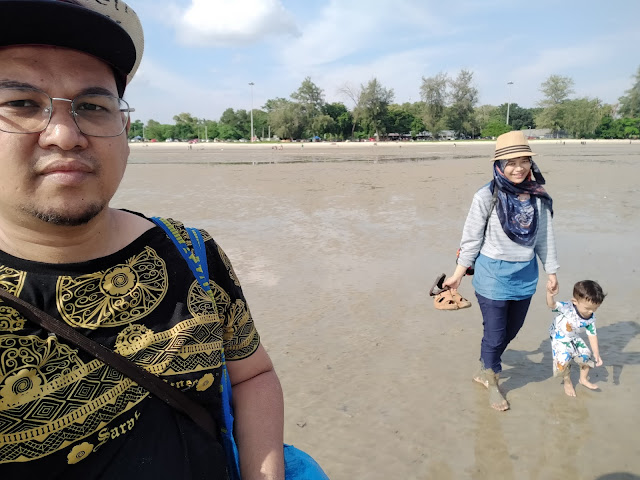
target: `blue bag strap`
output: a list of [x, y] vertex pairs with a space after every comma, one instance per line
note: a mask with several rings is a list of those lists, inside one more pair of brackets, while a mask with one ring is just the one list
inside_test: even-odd
[[[213, 292], [210, 286], [205, 242], [199, 230], [193, 228], [185, 227], [191, 241], [193, 250], [189, 248], [186, 242], [174, 225], [167, 220], [159, 217], [151, 217], [150, 220], [160, 227], [172, 241], [188, 265], [197, 281], [213, 303], [215, 311], [217, 312], [217, 306]], [[232, 402], [232, 390], [224, 353], [224, 347], [221, 351], [222, 375], [220, 387], [221, 391], [223, 416], [223, 423], [221, 430], [228, 467], [231, 480], [241, 480], [239, 462], [239, 455], [233, 434], [233, 426], [234, 420]]]
[[[199, 230], [192, 228], [185, 227], [194, 249], [191, 250], [174, 225], [167, 220], [159, 217], [151, 217], [150, 220], [163, 229], [182, 255], [202, 288], [210, 298], [217, 313], [217, 306], [213, 292], [210, 285], [205, 243]], [[223, 348], [221, 354], [222, 367], [221, 392], [224, 424], [221, 428], [224, 448], [227, 459], [228, 472], [231, 480], [241, 480], [238, 449], [233, 436], [233, 424], [232, 389], [227, 369]], [[284, 444], [284, 451], [286, 480], [330, 480], [314, 459], [306, 453], [290, 445]]]

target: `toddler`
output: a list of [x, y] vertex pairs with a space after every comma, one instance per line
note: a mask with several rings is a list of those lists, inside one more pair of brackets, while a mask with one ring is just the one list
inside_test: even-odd
[[[583, 280], [574, 285], [572, 302], [555, 302], [555, 296], [558, 292], [557, 285], [547, 290], [547, 304], [556, 315], [549, 329], [552, 347], [554, 376], [561, 376], [563, 380], [565, 393], [569, 396], [575, 397], [576, 393], [570, 378], [570, 363], [572, 359], [580, 366], [580, 376], [579, 383], [592, 390], [598, 390], [597, 386], [589, 381], [588, 375], [591, 368], [602, 365], [602, 359], [600, 355], [596, 331], [596, 321], [595, 312], [602, 303], [606, 295], [598, 283], [591, 280]], [[581, 332], [586, 332], [591, 347], [591, 351], [580, 336]]]

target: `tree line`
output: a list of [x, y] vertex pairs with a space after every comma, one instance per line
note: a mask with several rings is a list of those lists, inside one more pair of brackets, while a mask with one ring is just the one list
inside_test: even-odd
[[[494, 137], [511, 130], [550, 129], [555, 136], [561, 133], [578, 138], [640, 138], [640, 66], [632, 86], [615, 104], [606, 104], [599, 99], [586, 97], [574, 98], [574, 80], [567, 76], [551, 75], [540, 86], [542, 97], [535, 108], [524, 108], [515, 103], [498, 105], [478, 105], [478, 91], [473, 84], [473, 72], [463, 69], [453, 78], [444, 73], [422, 78], [419, 102], [395, 104], [393, 89], [386, 88], [375, 78], [357, 87], [346, 84], [339, 90], [346, 102], [325, 102], [324, 91], [307, 77], [290, 97], [269, 99], [261, 109], [253, 109], [254, 137], [259, 138], [342, 140], [375, 138], [382, 139], [393, 133], [404, 137], [437, 139], [446, 131], [453, 132], [455, 138]], [[251, 138], [251, 111], [227, 108], [217, 121], [195, 117], [188, 113], [182, 113], [173, 117], [175, 124], [163, 124], [150, 119], [145, 126], [140, 120], [132, 121], [129, 138], [141, 137], [161, 141], [168, 139], [238, 140]]]

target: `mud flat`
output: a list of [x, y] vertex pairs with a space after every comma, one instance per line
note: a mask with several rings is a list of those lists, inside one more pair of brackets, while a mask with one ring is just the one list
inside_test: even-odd
[[558, 380], [553, 378], [547, 329], [552, 317], [545, 304], [543, 277], [523, 330], [504, 355], [503, 388], [513, 409], [505, 413], [489, 411], [485, 390], [470, 380], [479, 356], [482, 320], [469, 280], [460, 289], [474, 303], [470, 309], [453, 312], [436, 311], [427, 292], [437, 274], [452, 271], [461, 229], [474, 191], [490, 180], [492, 143], [286, 145], [279, 151], [270, 146], [202, 144], [188, 150], [186, 144], [133, 145], [130, 165], [114, 206], [172, 217], [208, 229], [232, 260], [265, 345], [273, 359], [285, 390], [286, 411], [285, 440], [311, 452], [333, 480], [442, 479], [615, 479], [640, 477], [640, 416], [637, 412], [640, 387], [640, 263], [636, 255], [640, 228], [640, 142], [531, 142], [554, 202], [556, 234], [559, 248], [561, 299], [570, 299], [573, 282], [587, 277], [600, 281], [609, 295], [598, 313], [598, 333], [604, 365], [593, 370], [591, 379], [601, 387], [600, 393], [577, 387], [577, 398], [566, 397]]

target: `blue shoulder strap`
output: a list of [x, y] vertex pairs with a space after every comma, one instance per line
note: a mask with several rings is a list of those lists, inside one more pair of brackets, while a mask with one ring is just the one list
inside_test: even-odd
[[[209, 283], [208, 263], [206, 257], [206, 248], [202, 236], [196, 228], [184, 228], [188, 233], [193, 246], [193, 252], [188, 246], [174, 225], [167, 220], [153, 216], [150, 220], [163, 229], [167, 235], [173, 242], [189, 266], [201, 286], [211, 299], [217, 312], [215, 297]], [[224, 425], [221, 429], [223, 444], [227, 461], [227, 469], [230, 480], [241, 480], [238, 449], [233, 436], [233, 425], [232, 392], [223, 349], [221, 353], [222, 367], [221, 392]], [[285, 470], [286, 480], [329, 480], [329, 478], [313, 458], [306, 453], [290, 445], [284, 445]]]
[[[185, 227], [191, 241], [194, 250], [191, 250], [174, 225], [167, 220], [159, 217], [151, 217], [150, 220], [163, 229], [167, 235], [173, 242], [193, 273], [202, 288], [212, 301], [217, 312], [217, 306], [213, 292], [210, 285], [205, 243], [199, 230], [193, 228]], [[233, 425], [234, 419], [232, 405], [232, 391], [224, 354], [224, 348], [221, 352], [222, 369], [221, 390], [224, 425], [221, 428], [224, 446], [230, 475], [232, 480], [240, 480], [239, 461], [237, 446], [233, 437]]]

